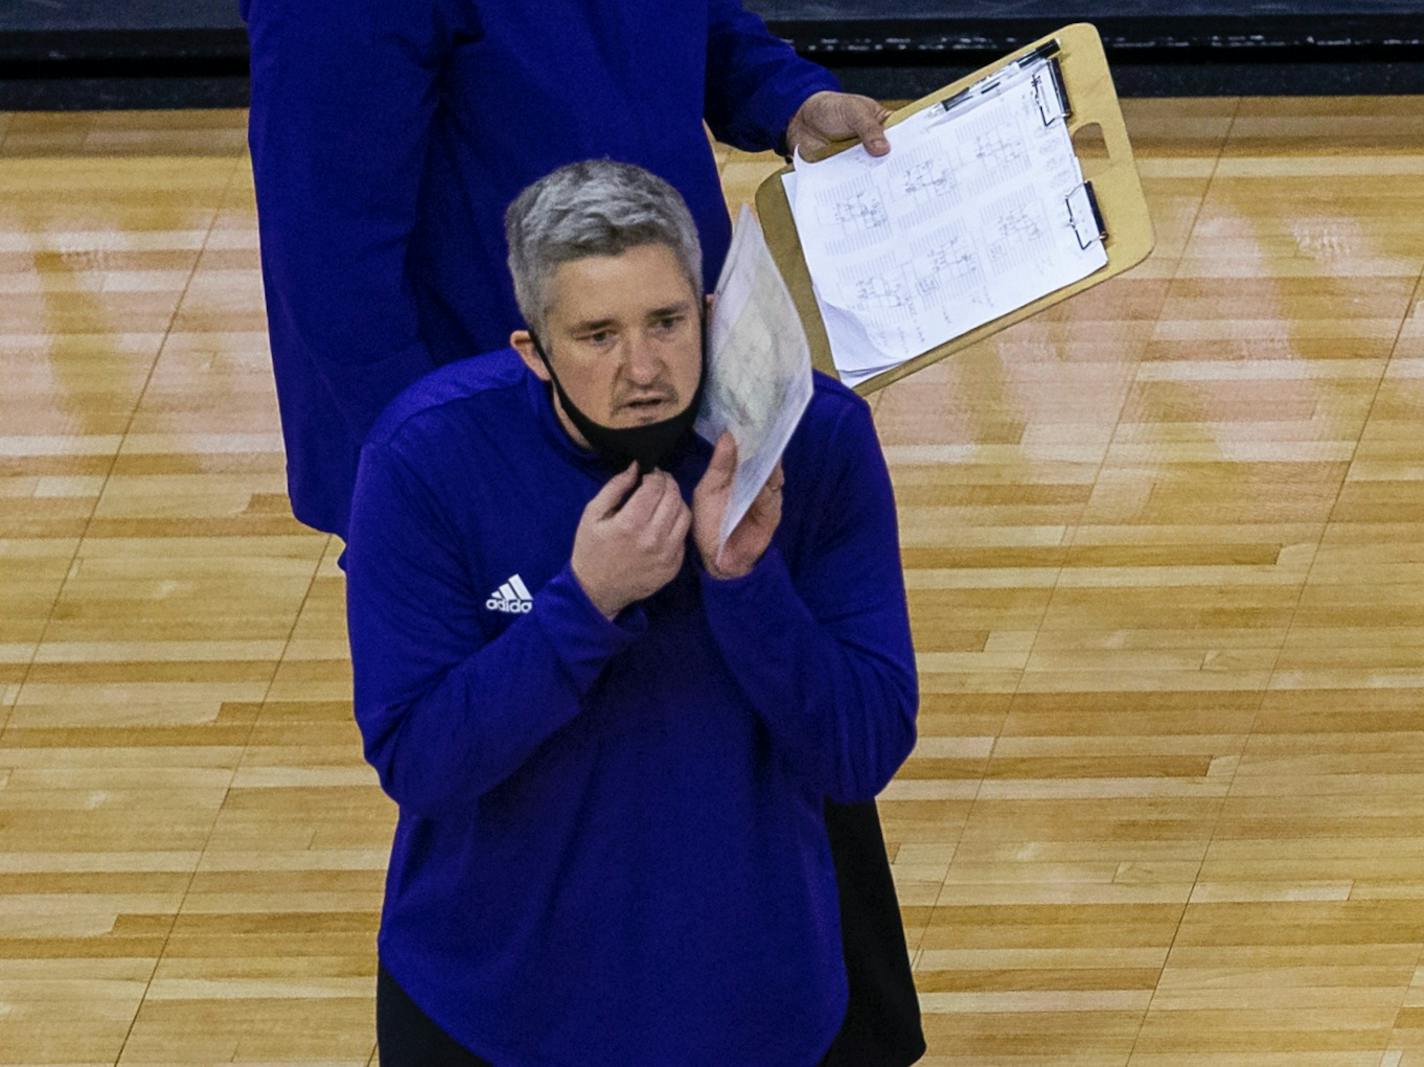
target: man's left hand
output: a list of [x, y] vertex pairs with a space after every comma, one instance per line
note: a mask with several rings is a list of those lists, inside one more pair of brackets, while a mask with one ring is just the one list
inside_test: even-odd
[[817, 153], [831, 143], [854, 138], [860, 140], [872, 156], [883, 156], [891, 150], [885, 135], [884, 123], [891, 113], [877, 101], [867, 96], [823, 90], [810, 96], [795, 113], [787, 127], [786, 140], [788, 153], [799, 149], [803, 158]]
[[781, 463], [777, 464], [748, 511], [729, 536], [719, 556], [717, 549], [719, 529], [728, 503], [736, 469], [737, 449], [732, 435], [725, 431], [719, 439], [707, 469], [694, 491], [692, 503], [692, 532], [705, 570], [716, 579], [740, 578], [751, 571], [766, 550], [780, 521], [784, 478]]

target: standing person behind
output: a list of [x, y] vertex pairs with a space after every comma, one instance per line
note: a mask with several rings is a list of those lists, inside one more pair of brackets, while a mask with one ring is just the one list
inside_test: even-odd
[[754, 151], [788, 143], [803, 148], [862, 133], [883, 152], [882, 108], [870, 99], [839, 94], [830, 72], [801, 59], [734, 0], [668, 4], [662, 0], [345, 0], [241, 0], [251, 42], [252, 92], [250, 131], [269, 322], [294, 513], [307, 525], [344, 536], [358, 449], [379, 412], [404, 387], [441, 364], [501, 347], [521, 321], [504, 264], [503, 212], [519, 190], [562, 164], [603, 156], [644, 166], [677, 187], [693, 212], [704, 247], [704, 278], [715, 279], [729, 242], [730, 223], [703, 118], [721, 140]]
[[[809, 1067], [822, 1062], [843, 1020], [848, 994], [823, 799], [868, 802], [887, 782], [913, 746], [916, 686], [891, 486], [865, 401], [823, 375], [780, 464], [720, 552], [717, 538], [737, 459], [730, 434], [711, 449], [690, 432], [705, 375], [699, 253], [694, 222], [674, 189], [639, 167], [596, 160], [565, 167], [529, 187], [509, 209], [510, 265], [529, 328], [510, 337], [514, 348], [442, 367], [390, 404], [368, 438], [360, 460], [348, 550], [348, 607], [358, 716], [368, 756], [400, 810], [381, 925], [380, 1043], [385, 1067], [498, 1064], [507, 1067]], [[630, 453], [649, 469], [640, 484]]]
[[[736, 0], [668, 4], [659, 0], [239, 0], [250, 34], [252, 74], [250, 129], [270, 333], [293, 512], [305, 524], [345, 537], [359, 447], [380, 412], [399, 391], [441, 364], [500, 347], [521, 321], [504, 264], [503, 210], [521, 188], [559, 165], [601, 155], [643, 165], [667, 180], [686, 198], [702, 237], [704, 278], [716, 278], [729, 240], [729, 221], [703, 119], [719, 139], [748, 150], [800, 147], [803, 153], [831, 140], [857, 136], [877, 155], [889, 150], [881, 127], [886, 111], [867, 98], [842, 94], [830, 73], [801, 59]], [[922, 1056], [924, 1043], [895, 894], [875, 806], [829, 804], [825, 812], [841, 887], [842, 921], [853, 999], [837, 1054], [848, 1067], [898, 1067]]]

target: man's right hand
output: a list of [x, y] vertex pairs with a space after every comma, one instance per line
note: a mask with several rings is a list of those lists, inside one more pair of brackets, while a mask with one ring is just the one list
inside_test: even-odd
[[571, 562], [574, 575], [593, 604], [610, 620], [630, 604], [652, 595], [673, 579], [682, 565], [692, 515], [674, 478], [665, 472], [653, 470], [637, 485], [636, 463], [611, 479], [586, 506], [576, 531]]

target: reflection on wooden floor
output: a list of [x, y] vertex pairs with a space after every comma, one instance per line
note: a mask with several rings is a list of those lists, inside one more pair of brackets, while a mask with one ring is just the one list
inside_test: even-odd
[[[924, 692], [920, 745], [882, 801], [935, 1064], [1406, 1066], [1424, 1064], [1424, 223], [1424, 99], [1129, 101], [1129, 117], [1160, 236], [1156, 256], [1132, 274], [878, 395], [876, 413], [896, 481]], [[250, 178], [240, 112], [0, 116], [0, 1064], [368, 1063], [372, 1052], [373, 939], [393, 811], [362, 762], [353, 723], [335, 546], [289, 519], [265, 338]], [[743, 201], [776, 161], [722, 153], [730, 197]]]

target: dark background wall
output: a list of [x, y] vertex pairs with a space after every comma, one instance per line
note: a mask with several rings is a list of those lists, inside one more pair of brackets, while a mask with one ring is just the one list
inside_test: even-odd
[[[1119, 0], [1094, 3], [1029, 0], [746, 0], [803, 53], [836, 70], [848, 88], [887, 98], [918, 96], [1068, 21], [1092, 21], [1103, 34], [1122, 95], [1281, 93], [1424, 92], [1424, 0], [1296, 0], [1290, 3], [1217, 0]], [[234, 106], [246, 103], [246, 43], [235, 0], [0, 0], [0, 108]]]

